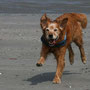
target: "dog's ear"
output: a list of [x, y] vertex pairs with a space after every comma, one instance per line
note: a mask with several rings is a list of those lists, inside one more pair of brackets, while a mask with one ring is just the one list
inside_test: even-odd
[[40, 22], [41, 28], [44, 30], [46, 27], [49, 21], [50, 22], [51, 21], [50, 18], [47, 17], [46, 13], [41, 17]]
[[64, 19], [60, 21], [60, 29], [62, 30], [66, 27], [68, 20], [68, 18], [64, 18]]

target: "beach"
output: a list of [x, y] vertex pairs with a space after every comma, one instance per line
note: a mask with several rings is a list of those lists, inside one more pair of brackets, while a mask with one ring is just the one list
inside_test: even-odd
[[[40, 20], [41, 16], [45, 13], [45, 11], [41, 12], [39, 11], [41, 8], [39, 10], [37, 9], [35, 10], [39, 12], [40, 13], [35, 12], [35, 11], [27, 13], [26, 12], [22, 13], [24, 12], [10, 12], [10, 8], [7, 14], [7, 11], [5, 14], [4, 9], [0, 14], [0, 90], [45, 90], [90, 90], [90, 59], [89, 61], [90, 55], [89, 57], [90, 49], [89, 47], [90, 43], [90, 38], [89, 40], [90, 34], [90, 29], [89, 31], [90, 25], [90, 12], [88, 8], [87, 12], [85, 7], [85, 10], [81, 9], [77, 11], [73, 10], [72, 12], [81, 12], [86, 14], [88, 19], [88, 23], [87, 27], [83, 32], [84, 47], [87, 59], [87, 63], [84, 65], [81, 60], [80, 55], [80, 53], [78, 48], [73, 42], [72, 44], [75, 55], [74, 60], [74, 64], [72, 65], [70, 65], [68, 55], [68, 50], [67, 50], [65, 58], [66, 65], [65, 66], [64, 72], [62, 78], [62, 83], [60, 84], [53, 84], [52, 81], [54, 77], [56, 69], [56, 61], [53, 55], [49, 55], [45, 63], [42, 67], [36, 67], [36, 64], [40, 56], [41, 44], [42, 44], [40, 39], [42, 35], [42, 32], [40, 26]], [[64, 9], [65, 11], [58, 13], [57, 14], [58, 10], [55, 10], [55, 12], [52, 10], [51, 9], [48, 13], [48, 10], [46, 10], [48, 17], [54, 19], [59, 16], [63, 13], [68, 12], [69, 8], [66, 11], [64, 7]], [[90, 4], [88, 3], [84, 3], [84, 5], [87, 4], [86, 6]], [[53, 0], [52, 4], [55, 3]], [[84, 1], [82, 0], [82, 1], [83, 3]], [[90, 0], [86, 1], [89, 2], [89, 1]]]
[[87, 13], [88, 15], [90, 12], [90, 0], [68, 0], [70, 1], [66, 0], [0, 0], [0, 13], [4, 13], [15, 14], [22, 14], [20, 13], [25, 14], [39, 14], [43, 13], [42, 14], [44, 13], [57, 14], [69, 12]]
[[[89, 20], [90, 15], [87, 15], [88, 19], [88, 25], [86, 29], [87, 30], [83, 30], [83, 35], [85, 52], [87, 57], [87, 63], [85, 66], [81, 61], [80, 55], [78, 47], [74, 44], [72, 44], [73, 46], [74, 51], [75, 55], [75, 61], [73, 65], [70, 65], [69, 62], [68, 55], [68, 51], [66, 54], [66, 58], [65, 56], [66, 62], [66, 64], [62, 78], [62, 83], [57, 85], [52, 83], [52, 81], [54, 77], [56, 69], [56, 61], [52, 54], [47, 59], [43, 67], [36, 67], [36, 62], [38, 61], [41, 47], [41, 43], [40, 38], [42, 34], [41, 29], [39, 24], [40, 20], [39, 20], [42, 14], [29, 14], [19, 15], [11, 14], [13, 15], [8, 14], [10, 15], [0, 15], [0, 74], [0, 86], [1, 90], [36, 90], [37, 88], [40, 90], [51, 90], [55, 89], [60, 90], [58, 89], [65, 90], [89, 90], [90, 88], [90, 62], [89, 58], [90, 58], [89, 54], [90, 50], [89, 48], [90, 42], [89, 36], [90, 30], [89, 32], [90, 22], [90, 18]], [[53, 19], [60, 15], [56, 14], [48, 14], [48, 16], [53, 18]]]

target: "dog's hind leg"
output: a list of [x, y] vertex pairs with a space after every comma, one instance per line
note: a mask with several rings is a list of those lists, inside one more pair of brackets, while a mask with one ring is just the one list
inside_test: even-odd
[[86, 58], [83, 46], [83, 40], [81, 36], [79, 37], [77, 37], [79, 38], [74, 41], [75, 43], [79, 48], [81, 54], [81, 58], [83, 63], [86, 64]]
[[72, 48], [70, 44], [68, 47], [69, 55], [69, 59], [71, 66], [74, 62], [74, 53]]

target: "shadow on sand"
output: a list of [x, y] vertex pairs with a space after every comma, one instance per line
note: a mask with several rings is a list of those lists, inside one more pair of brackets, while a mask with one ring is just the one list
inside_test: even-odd
[[[50, 81], [52, 81], [54, 77], [55, 73], [56, 72], [49, 72], [45, 73], [42, 73], [32, 77], [25, 80], [23, 81], [27, 81], [32, 83], [29, 85], [37, 85], [39, 83]], [[82, 74], [80, 73], [71, 73], [68, 71], [64, 71], [63, 75], [67, 75], [76, 74]]]

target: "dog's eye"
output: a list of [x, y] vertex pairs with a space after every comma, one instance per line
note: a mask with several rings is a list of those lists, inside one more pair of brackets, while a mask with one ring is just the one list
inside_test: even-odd
[[49, 31], [48, 27], [46, 30], [47, 31]]
[[57, 31], [57, 29], [54, 29], [54, 31]]

